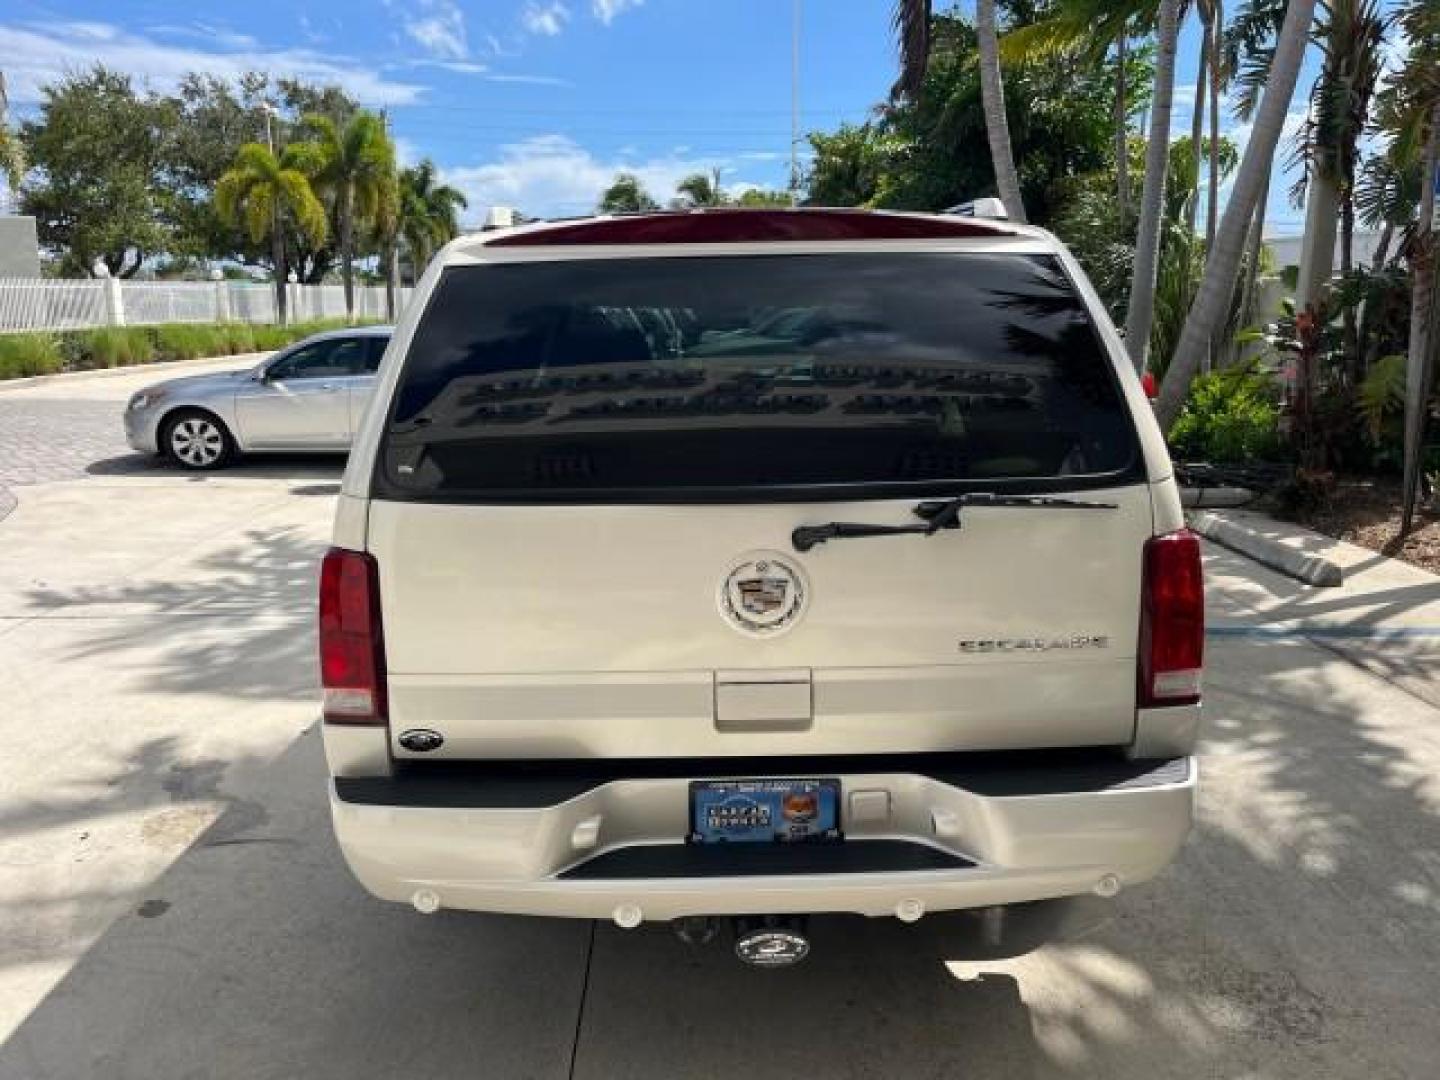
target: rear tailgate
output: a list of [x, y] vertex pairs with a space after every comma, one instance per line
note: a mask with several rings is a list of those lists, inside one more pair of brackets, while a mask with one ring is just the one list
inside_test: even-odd
[[[1109, 511], [970, 509], [959, 531], [828, 543], [800, 556], [788, 548], [793, 527], [831, 517], [887, 524], [906, 519], [915, 500], [826, 505], [772, 504], [742, 506], [449, 506], [377, 501], [371, 507], [370, 548], [378, 558], [386, 632], [392, 733], [423, 726], [445, 734], [441, 757], [616, 757], [858, 753], [1124, 743], [1133, 733], [1141, 550], [1152, 528], [1148, 489], [1135, 486], [1077, 495], [1118, 505]], [[721, 588], [732, 568], [770, 553], [799, 570], [809, 595], [793, 625], [773, 637], [747, 635], [724, 616]], [[808, 683], [808, 716], [786, 708], [716, 715], [717, 692], [726, 705], [726, 687]]]

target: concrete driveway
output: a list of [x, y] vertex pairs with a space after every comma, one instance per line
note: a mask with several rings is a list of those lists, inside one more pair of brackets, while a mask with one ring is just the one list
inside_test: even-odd
[[199, 479], [125, 456], [114, 409], [143, 375], [0, 394], [7, 410], [37, 393], [67, 417], [88, 410], [116, 427], [71, 479], [11, 480], [19, 505], [0, 525], [0, 1027], [0, 1078], [137, 1077], [789, 1077], [1430, 1077], [1440, 1056], [1440, 756], [1439, 578], [1372, 560], [1345, 589], [1312, 593], [1217, 548], [1209, 552], [1212, 627], [1200, 823], [1179, 862], [1159, 880], [1121, 895], [1017, 920], [1010, 933], [1054, 939], [1021, 959], [975, 959], [987, 926], [821, 920], [811, 961], [782, 973], [743, 970], [720, 943], [691, 952], [664, 930], [448, 914], [428, 918], [368, 899], [350, 879], [329, 836], [315, 715], [311, 596], [340, 465], [291, 459]]

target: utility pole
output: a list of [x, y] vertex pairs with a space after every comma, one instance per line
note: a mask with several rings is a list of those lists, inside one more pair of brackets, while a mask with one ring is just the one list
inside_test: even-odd
[[[399, 281], [399, 241], [397, 224], [393, 217], [390, 221], [385, 223], [383, 230], [386, 234], [382, 246], [383, 271], [385, 280], [386, 319], [393, 324], [397, 316]], [[381, 119], [386, 139], [393, 146], [390, 118], [387, 109], [382, 107], [379, 114]], [[398, 204], [399, 194], [397, 189], [395, 193], [397, 205], [391, 209], [392, 214], [398, 215]]]
[[799, 70], [802, 0], [793, 0], [791, 117], [790, 164], [790, 193], [792, 206], [798, 205], [799, 198], [800, 178], [798, 163], [799, 125]]

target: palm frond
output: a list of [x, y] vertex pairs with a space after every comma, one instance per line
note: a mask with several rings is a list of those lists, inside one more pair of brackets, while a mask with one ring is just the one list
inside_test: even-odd
[[931, 36], [931, 0], [896, 0], [893, 16], [893, 25], [899, 47], [899, 76], [892, 90], [892, 98], [917, 98], [923, 85], [929, 59]]
[[308, 177], [298, 170], [286, 169], [279, 174], [278, 192], [282, 195], [288, 214], [308, 240], [317, 247], [324, 242], [328, 231], [328, 219], [323, 205], [315, 194]]

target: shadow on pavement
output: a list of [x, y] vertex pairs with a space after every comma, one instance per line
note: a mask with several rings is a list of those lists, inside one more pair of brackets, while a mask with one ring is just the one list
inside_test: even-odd
[[0, 1076], [7, 1080], [230, 1078], [499, 1077], [566, 1076], [580, 996], [589, 927], [579, 923], [443, 914], [429, 918], [368, 898], [348, 874], [330, 836], [320, 741], [312, 730], [264, 772], [253, 798], [268, 808], [264, 820], [235, 821], [233, 807], [105, 933], [0, 1049]]
[[217, 472], [197, 472], [184, 469], [161, 456], [131, 452], [89, 462], [85, 467], [84, 472], [93, 476], [154, 476], [181, 477], [201, 482], [211, 479], [274, 479], [315, 480], [338, 479], [345, 467], [345, 454], [268, 454], [243, 457]]
[[253, 698], [315, 699], [317, 680], [313, 623], [319, 566], [325, 546], [297, 525], [254, 527], [236, 535], [233, 542], [195, 560], [195, 571], [182, 578], [138, 577], [113, 584], [75, 588], [32, 588], [25, 593], [27, 602], [34, 611], [104, 613], [140, 610], [160, 617], [141, 619], [94, 618], [92, 631], [70, 644], [67, 662], [82, 664], [94, 657], [131, 654], [151, 690]]
[[955, 977], [941, 960], [946, 954], [922, 922], [912, 929], [892, 920], [829, 917], [810, 920], [812, 955], [792, 970], [755, 970], [734, 958], [728, 928], [709, 946], [686, 947], [663, 925], [623, 932], [608, 924], [598, 925], [574, 1076], [586, 1078], [698, 1076], [762, 1078], [939, 1077], [1025, 1078], [1037, 1075], [1043, 1060], [1016, 977], [1002, 972], [980, 972], [965, 980]]

